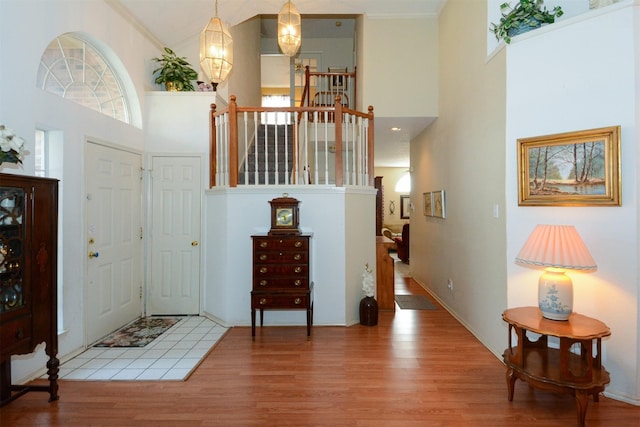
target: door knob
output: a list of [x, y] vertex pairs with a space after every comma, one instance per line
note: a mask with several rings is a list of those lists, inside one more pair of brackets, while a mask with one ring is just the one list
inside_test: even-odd
[[95, 258], [99, 257], [99, 253], [97, 252], [90, 251], [89, 254], [89, 258]]
[[191, 244], [191, 246], [198, 246], [199, 242], [198, 244], [198, 241], [192, 241]]

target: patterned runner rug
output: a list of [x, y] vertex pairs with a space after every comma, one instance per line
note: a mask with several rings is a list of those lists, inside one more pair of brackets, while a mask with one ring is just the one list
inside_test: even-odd
[[170, 328], [178, 322], [181, 318], [148, 317], [137, 320], [112, 333], [93, 345], [93, 347], [144, 347]]

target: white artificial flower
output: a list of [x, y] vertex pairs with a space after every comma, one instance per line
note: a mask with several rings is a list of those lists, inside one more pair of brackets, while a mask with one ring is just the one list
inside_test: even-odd
[[375, 285], [374, 280], [372, 276], [372, 271], [369, 267], [368, 262], [365, 266], [365, 270], [362, 276], [362, 288], [365, 296], [369, 297], [373, 297], [375, 294]]
[[24, 153], [24, 148], [25, 140], [22, 138], [16, 135], [14, 131], [2, 124], [0, 124], [0, 154], [0, 165], [2, 162], [21, 163]]
[[9, 145], [11, 150], [12, 149], [15, 151], [20, 152], [22, 149], [24, 145], [25, 141], [22, 137], [15, 136], [9, 140]]

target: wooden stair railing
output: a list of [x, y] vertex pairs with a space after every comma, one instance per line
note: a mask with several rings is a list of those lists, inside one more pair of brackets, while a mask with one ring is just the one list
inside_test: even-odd
[[[346, 184], [374, 186], [373, 164], [374, 154], [374, 120], [373, 107], [369, 106], [367, 113], [356, 111], [351, 103], [355, 101], [356, 73], [310, 72], [308, 65], [305, 70], [305, 85], [300, 107], [238, 107], [235, 96], [231, 95], [229, 105], [224, 109], [217, 112], [215, 104], [211, 104], [210, 117], [210, 187], [225, 185], [236, 188], [239, 184], [239, 114], [246, 118], [251, 113], [254, 121], [262, 113], [286, 113], [297, 117], [295, 130], [293, 134], [293, 147], [292, 156], [296, 159], [291, 171], [291, 184], [296, 185], [300, 183], [298, 171], [307, 165], [299, 165], [301, 124], [308, 125], [312, 118], [321, 118], [319, 121], [332, 123], [334, 128], [335, 158], [335, 186], [342, 187]], [[343, 79], [342, 90], [336, 90], [331, 104], [323, 102], [322, 105], [310, 105], [309, 99], [311, 91], [310, 80], [314, 76], [328, 82], [330, 78], [338, 77]], [[345, 180], [345, 165], [343, 154], [345, 143], [352, 149], [352, 158], [346, 170], [351, 176]], [[367, 123], [360, 128], [359, 141], [352, 140], [354, 131], [349, 132], [349, 126], [354, 127], [356, 123]], [[217, 141], [220, 137], [217, 127], [216, 118], [225, 127], [221, 137], [226, 141]], [[345, 89], [350, 86], [354, 89], [350, 92], [353, 96], [345, 101], [340, 94], [347, 96]], [[347, 129], [346, 142], [343, 133], [343, 128]], [[224, 180], [218, 180], [216, 176], [225, 176]], [[359, 149], [361, 158], [355, 158]], [[321, 86], [315, 85], [314, 91]], [[317, 147], [318, 141], [312, 141]], [[226, 142], [222, 146], [218, 142]]]
[[[231, 100], [225, 109], [217, 111], [215, 103], [211, 105], [210, 116], [210, 187], [221, 186], [237, 187], [239, 183], [239, 118], [252, 113], [255, 117], [264, 112], [284, 112], [304, 118], [297, 125], [303, 124], [317, 126], [317, 124], [305, 121], [309, 115], [332, 115], [336, 118], [333, 125], [333, 142], [335, 146], [335, 160], [334, 165], [336, 186], [353, 185], [373, 186], [374, 130], [374, 120], [373, 107], [369, 107], [367, 114], [344, 107], [337, 96], [333, 107], [290, 107], [286, 108], [268, 107], [237, 107], [236, 96], [231, 96]], [[293, 148], [294, 152], [293, 156], [298, 159], [300, 141], [299, 136], [301, 132], [298, 130], [294, 132]], [[291, 185], [300, 184], [298, 169], [304, 166], [298, 164], [292, 171]], [[345, 168], [343, 152], [346, 143], [351, 151], [351, 159]], [[353, 129], [359, 123], [367, 123], [358, 129], [359, 134], [355, 138]], [[306, 139], [305, 143], [318, 144], [320, 141]], [[345, 180], [345, 171], [351, 175]], [[324, 129], [332, 129], [326, 125]], [[344, 123], [345, 118], [349, 121]]]
[[[300, 107], [313, 106], [313, 96], [311, 93], [311, 87], [315, 88], [317, 92], [323, 92], [327, 94], [333, 99], [337, 96], [343, 97], [343, 104], [352, 109], [355, 109], [355, 102], [357, 98], [357, 74], [355, 68], [353, 72], [311, 72], [308, 65], [305, 68], [305, 82], [300, 103]], [[341, 87], [332, 87], [331, 82], [335, 79], [343, 83]], [[315, 77], [316, 82], [315, 86], [310, 85], [312, 77]]]

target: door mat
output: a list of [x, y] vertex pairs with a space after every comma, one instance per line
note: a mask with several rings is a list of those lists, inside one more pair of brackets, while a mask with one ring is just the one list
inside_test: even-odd
[[401, 309], [420, 310], [437, 310], [437, 308], [426, 296], [422, 295], [401, 295], [395, 294], [395, 300], [398, 305]]
[[178, 322], [180, 318], [145, 317], [137, 320], [112, 333], [93, 345], [93, 347], [144, 347], [170, 328]]

